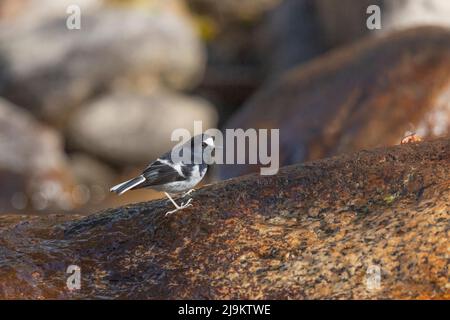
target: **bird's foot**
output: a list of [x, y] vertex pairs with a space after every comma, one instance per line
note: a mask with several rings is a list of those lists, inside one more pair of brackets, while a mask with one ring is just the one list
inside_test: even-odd
[[191, 194], [191, 193], [197, 191], [194, 189], [190, 189], [190, 190], [183, 194], [181, 197], [183, 197], [183, 198]]
[[192, 198], [188, 199], [188, 200], [186, 203], [182, 202], [181, 205], [178, 205], [166, 192], [166, 194], [171, 202], [172, 202], [175, 207], [175, 209], [170, 211], [166, 212], [165, 216], [169, 215], [170, 214], [174, 213], [178, 211], [186, 208], [193, 205], [191, 203], [193, 199]]
[[176, 205], [176, 208], [173, 210], [166, 212], [165, 216], [169, 215], [176, 212], [186, 208], [190, 206], [192, 206], [191, 201], [194, 199], [190, 198], [186, 203], [181, 203], [181, 205], [180, 206]]
[[187, 199], [189, 200], [185, 203], [182, 202], [180, 208], [183, 209], [187, 207], [192, 206], [191, 201], [192, 203], [193, 198], [189, 198], [191, 199]]

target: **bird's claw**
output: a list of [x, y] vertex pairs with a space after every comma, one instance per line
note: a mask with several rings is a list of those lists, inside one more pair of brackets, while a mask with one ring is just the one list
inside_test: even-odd
[[186, 208], [193, 205], [191, 203], [193, 199], [191, 197], [186, 203], [182, 202], [181, 205], [176, 205], [178, 204], [174, 203], [175, 207], [175, 209], [167, 212], [165, 215], [166, 216], [170, 214], [174, 213], [178, 211]]
[[196, 190], [194, 189], [190, 189], [190, 190], [183, 194], [182, 196], [183, 198], [189, 195]]
[[193, 206], [192, 205], [191, 203], [193, 199], [191, 198], [189, 199], [187, 199], [189, 200], [185, 203], [182, 202], [180, 208], [185, 208], [189, 206]]

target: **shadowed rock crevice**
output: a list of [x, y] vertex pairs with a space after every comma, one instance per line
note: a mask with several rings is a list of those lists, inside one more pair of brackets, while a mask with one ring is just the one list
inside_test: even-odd
[[[195, 192], [193, 206], [167, 217], [163, 215], [172, 206], [166, 199], [134, 204], [83, 217], [58, 215], [46, 217], [0, 216], [0, 298], [160, 298], [164, 299], [251, 298], [309, 299], [318, 298], [450, 298], [448, 266], [450, 144], [448, 138], [429, 142], [370, 150], [282, 168], [277, 176], [250, 175], [207, 186]], [[82, 290], [70, 292], [66, 287], [66, 268], [73, 263], [81, 268]], [[367, 285], [367, 270], [373, 266], [381, 268], [380, 288], [371, 290]]]

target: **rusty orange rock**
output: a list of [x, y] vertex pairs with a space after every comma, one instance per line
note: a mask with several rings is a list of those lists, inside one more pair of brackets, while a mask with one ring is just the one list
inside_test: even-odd
[[[76, 298], [209, 299], [245, 298], [264, 299], [444, 299], [450, 296], [448, 265], [450, 206], [450, 139], [439, 140], [374, 149], [284, 168], [275, 176], [250, 175], [203, 187], [194, 193], [194, 206], [166, 218], [165, 213], [171, 204], [164, 200], [138, 203], [105, 211], [85, 217], [60, 215], [48, 217], [0, 215], [0, 298]], [[81, 269], [81, 289], [70, 291], [66, 285], [68, 265], [78, 265]]]

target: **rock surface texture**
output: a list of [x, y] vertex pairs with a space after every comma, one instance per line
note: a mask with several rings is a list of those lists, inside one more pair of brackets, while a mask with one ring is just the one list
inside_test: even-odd
[[[38, 217], [0, 216], [0, 298], [130, 298], [167, 299], [182, 298], [201, 299], [228, 298], [321, 299], [325, 298], [384, 299], [450, 298], [449, 278], [450, 158], [450, 139], [376, 149], [283, 168], [276, 176], [251, 175], [207, 186], [195, 192], [193, 206], [173, 215], [165, 216], [171, 205], [165, 200], [140, 203], [109, 210], [83, 218], [58, 216]], [[81, 268], [81, 291], [69, 291], [66, 287], [66, 268], [73, 263]], [[380, 286], [369, 285], [368, 271], [380, 269]]]

